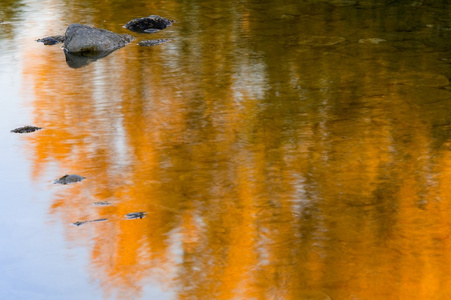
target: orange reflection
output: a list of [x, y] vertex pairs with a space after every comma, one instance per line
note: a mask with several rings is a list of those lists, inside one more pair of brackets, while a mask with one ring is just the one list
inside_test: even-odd
[[[184, 4], [184, 14], [198, 17], [208, 25], [208, 31], [188, 22], [175, 25], [168, 34], [186, 37], [150, 50], [130, 45], [82, 69], [71, 70], [61, 62], [62, 56], [46, 48], [24, 53], [24, 78], [33, 86], [35, 124], [46, 129], [31, 137], [30, 151], [33, 155], [33, 175], [36, 180], [51, 169], [55, 178], [66, 173], [77, 173], [88, 179], [79, 184], [57, 187], [50, 212], [59, 215], [63, 223], [104, 218], [109, 220], [67, 229], [68, 239], [74, 242], [83, 238], [92, 241], [90, 272], [99, 279], [107, 298], [140, 298], [149, 280], [187, 299], [446, 299], [451, 293], [448, 268], [451, 232], [447, 216], [451, 213], [449, 137], [441, 126], [446, 126], [448, 107], [440, 104], [450, 98], [450, 90], [443, 88], [444, 76], [431, 76], [422, 73], [411, 65], [430, 66], [430, 58], [419, 59], [389, 45], [372, 48], [355, 43], [317, 46], [299, 44], [299, 28], [310, 26], [320, 31], [332, 27], [331, 36], [342, 36], [354, 30], [356, 19], [344, 22], [340, 11], [325, 10], [319, 18], [312, 7], [249, 5], [242, 11], [217, 4], [204, 3], [200, 6]], [[269, 25], [260, 19], [266, 9], [280, 14], [280, 24]], [[143, 219], [125, 220], [125, 215], [132, 212], [147, 212]], [[276, 46], [269, 37], [282, 32], [288, 36]], [[298, 20], [301, 8], [309, 9], [309, 21]], [[94, 202], [111, 202], [110, 206], [93, 206]], [[184, 16], [173, 13], [172, 18], [184, 21]], [[374, 36], [382, 33], [372, 28]]]

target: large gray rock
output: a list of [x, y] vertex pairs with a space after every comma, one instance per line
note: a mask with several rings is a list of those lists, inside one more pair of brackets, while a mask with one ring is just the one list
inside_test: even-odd
[[64, 48], [67, 52], [74, 53], [86, 53], [107, 52], [111, 52], [125, 46], [136, 38], [127, 34], [118, 34], [107, 30], [94, 28], [89, 26], [75, 23], [68, 27], [65, 34]]

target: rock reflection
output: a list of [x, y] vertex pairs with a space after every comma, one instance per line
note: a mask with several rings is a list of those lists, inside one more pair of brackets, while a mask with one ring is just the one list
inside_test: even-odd
[[[122, 64], [100, 65], [67, 75], [57, 68], [38, 73], [44, 67], [26, 63], [36, 97], [34, 103], [36, 122], [47, 129], [30, 138], [30, 153], [34, 153], [34, 177], [43, 176], [45, 169], [56, 160], [61, 170], [85, 174], [89, 181], [57, 191], [50, 213], [60, 215], [64, 224], [79, 220], [109, 220], [93, 224], [92, 275], [101, 280], [106, 297], [140, 298], [148, 278], [187, 299], [306, 299], [421, 299], [446, 297], [451, 291], [447, 267], [451, 258], [451, 232], [447, 216], [451, 213], [450, 190], [451, 155], [449, 70], [441, 64], [444, 55], [431, 44], [421, 55], [411, 47], [411, 41], [424, 40], [428, 28], [408, 19], [417, 9], [402, 5], [376, 5], [365, 11], [362, 1], [332, 1], [333, 6], [304, 3], [266, 3], [245, 1], [225, 5], [218, 3], [180, 4], [180, 11], [169, 14], [178, 20], [188, 17], [205, 21], [208, 31], [191, 22], [180, 22], [173, 32], [185, 38], [175, 40], [164, 53], [144, 51], [139, 47], [131, 47], [117, 55]], [[450, 22], [435, 18], [434, 10], [424, 5], [421, 10], [428, 22]], [[268, 14], [280, 14], [278, 21], [268, 25]], [[387, 40], [375, 46], [371, 37]], [[129, 221], [123, 218], [131, 213], [138, 220]], [[68, 231], [68, 239], [81, 238]], [[47, 57], [42, 55], [39, 60], [45, 66]], [[307, 18], [295, 18], [305, 10]], [[115, 205], [88, 205], [92, 203], [111, 203]]]
[[109, 55], [115, 51], [88, 53], [70, 53], [66, 51], [64, 51], [65, 56], [67, 65], [72, 68], [80, 68], [86, 66], [90, 63], [105, 57]]

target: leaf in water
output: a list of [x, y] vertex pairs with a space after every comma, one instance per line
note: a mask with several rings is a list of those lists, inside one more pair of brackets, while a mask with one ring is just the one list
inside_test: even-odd
[[88, 222], [101, 222], [109, 220], [106, 218], [101, 218], [103, 219], [98, 219], [90, 221]]
[[83, 225], [84, 224], [88, 222], [86, 221], [78, 221], [71, 224], [73, 224], [73, 225], [78, 227], [79, 226]]
[[128, 219], [137, 219], [137, 218], [141, 219], [147, 214], [144, 212], [133, 212], [135, 213], [130, 213], [125, 215], [125, 218]]
[[106, 218], [101, 218], [103, 219], [98, 219], [87, 221], [79, 221], [72, 223], [74, 226], [78, 226], [77, 227], [87, 223], [97, 222], [101, 222], [109, 220]]

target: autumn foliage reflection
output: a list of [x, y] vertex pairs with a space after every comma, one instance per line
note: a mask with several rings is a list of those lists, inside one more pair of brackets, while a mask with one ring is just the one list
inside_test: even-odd
[[[48, 175], [50, 169], [54, 178], [71, 172], [88, 178], [80, 184], [56, 188], [49, 213], [59, 215], [63, 223], [104, 218], [109, 220], [67, 229], [68, 239], [73, 242], [82, 239], [91, 240], [91, 275], [100, 281], [107, 298], [139, 297], [150, 280], [184, 299], [443, 299], [450, 295], [451, 232], [448, 217], [451, 213], [451, 150], [449, 133], [451, 93], [439, 67], [430, 67], [437, 57], [433, 49], [419, 58], [407, 47], [328, 42], [324, 45], [304, 45], [306, 26], [319, 35], [339, 36], [349, 40], [357, 19], [341, 22], [346, 11], [319, 10], [311, 5], [288, 6], [256, 4], [225, 5], [204, 3], [200, 6], [168, 2], [166, 14], [179, 22], [163, 33], [174, 41], [151, 49], [130, 45], [82, 69], [70, 70], [55, 50], [41, 49], [33, 53], [26, 52], [24, 78], [33, 86], [35, 124], [46, 129], [32, 137], [33, 175], [37, 179]], [[380, 28], [399, 25], [374, 21], [369, 25], [368, 34], [378, 35]], [[125, 214], [142, 211], [148, 213], [143, 219], [125, 220]], [[278, 14], [279, 22], [267, 25], [268, 11]], [[298, 17], [307, 10], [309, 22]], [[104, 201], [112, 204], [107, 206], [92, 205]], [[197, 17], [202, 24], [187, 21]]]

